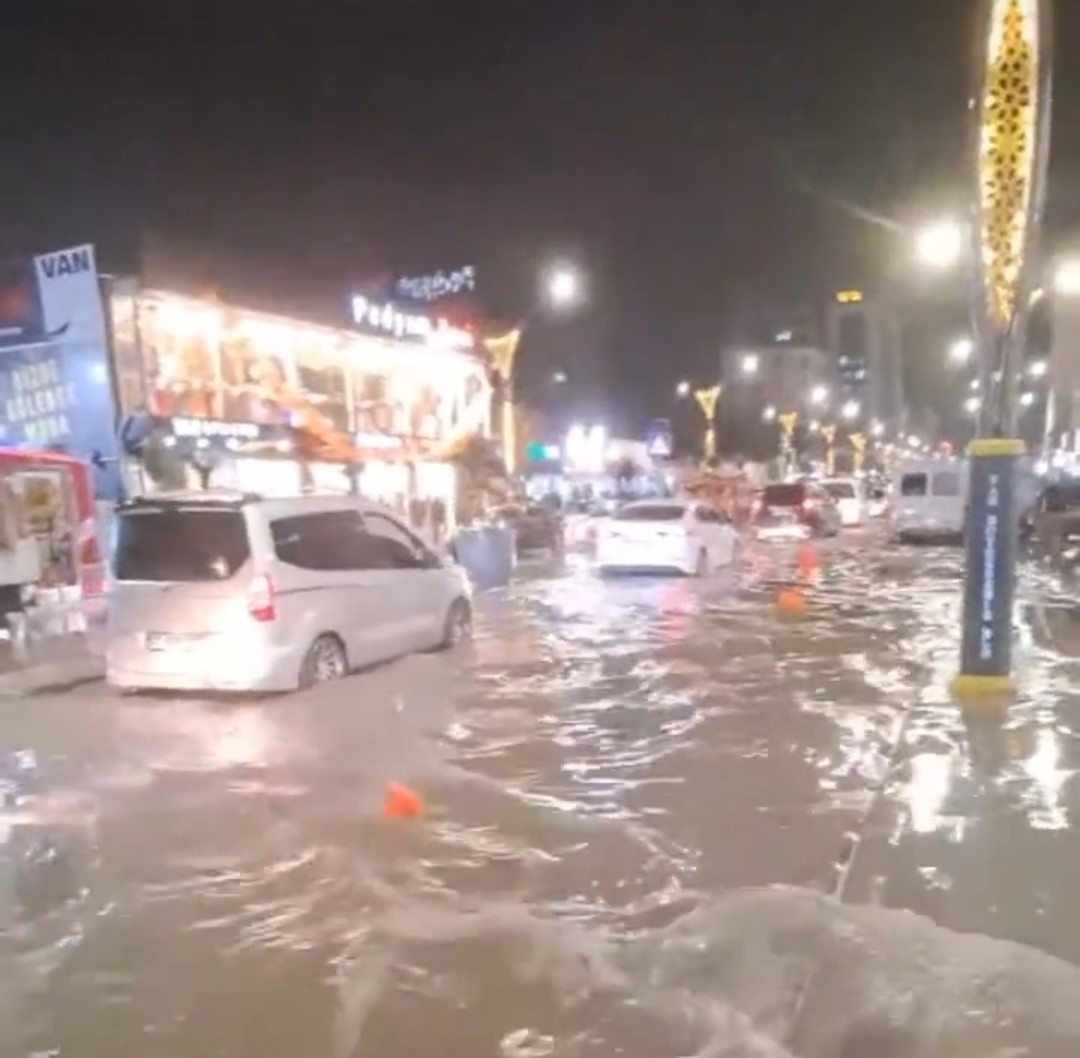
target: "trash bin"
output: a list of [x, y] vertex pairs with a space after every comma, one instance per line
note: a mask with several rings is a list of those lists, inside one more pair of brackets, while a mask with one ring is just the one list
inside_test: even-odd
[[458, 564], [462, 566], [478, 589], [485, 590], [507, 586], [511, 581], [515, 564], [515, 533], [510, 527], [492, 527], [462, 529], [453, 538], [450, 545], [451, 552]]

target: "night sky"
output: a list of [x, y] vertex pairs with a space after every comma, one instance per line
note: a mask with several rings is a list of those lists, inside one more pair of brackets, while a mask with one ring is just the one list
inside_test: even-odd
[[[965, 101], [970, 87], [974, 4], [968, 0], [407, 0], [179, 3], [5, 1], [3, 15], [0, 255], [94, 240], [112, 268], [122, 268], [138, 230], [172, 232], [278, 268], [301, 286], [344, 291], [352, 280], [391, 270], [417, 271], [473, 263], [479, 268], [486, 309], [510, 317], [527, 311], [535, 271], [552, 259], [578, 260], [590, 275], [590, 305], [572, 321], [539, 320], [529, 339], [523, 372], [535, 388], [555, 364], [570, 370], [575, 401], [630, 428], [665, 408], [675, 378], [712, 375], [719, 350], [746, 340], [769, 307], [811, 299], [838, 283], [896, 283], [902, 242], [881, 227], [852, 219], [850, 205], [908, 222], [952, 208], [962, 194]], [[1080, 226], [1080, 82], [1080, 2], [1059, 3], [1056, 127], [1051, 204], [1052, 238]]]

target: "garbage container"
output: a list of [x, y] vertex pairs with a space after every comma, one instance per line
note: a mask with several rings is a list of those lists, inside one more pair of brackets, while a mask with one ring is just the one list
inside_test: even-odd
[[454, 536], [450, 545], [452, 555], [466, 571], [477, 588], [484, 590], [507, 586], [511, 580], [515, 564], [515, 533], [510, 527], [487, 527], [463, 529]]

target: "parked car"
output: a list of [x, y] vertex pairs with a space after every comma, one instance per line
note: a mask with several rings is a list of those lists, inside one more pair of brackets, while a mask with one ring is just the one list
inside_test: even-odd
[[711, 506], [693, 501], [661, 500], [633, 502], [622, 507], [611, 518], [599, 524], [596, 557], [596, 564], [601, 573], [668, 571], [704, 577], [717, 569], [734, 563], [739, 547], [738, 534], [728, 518]]
[[563, 522], [559, 514], [546, 506], [534, 504], [526, 506], [509, 506], [501, 508], [495, 513], [497, 517], [515, 530], [517, 555], [543, 550], [549, 550], [557, 553], [562, 551], [564, 546]]
[[756, 537], [761, 540], [794, 540], [838, 535], [843, 521], [836, 501], [824, 488], [812, 482], [793, 482], [780, 484], [770, 484], [764, 488], [755, 504], [751, 519], [751, 524]]
[[894, 471], [891, 506], [893, 536], [902, 543], [923, 540], [946, 540], [959, 541], [963, 537], [968, 491], [968, 475], [966, 463], [954, 460], [909, 460], [899, 464]]
[[313, 496], [271, 500], [241, 493], [213, 491], [151, 495], [121, 505], [116, 514], [108, 620], [107, 678], [115, 688], [134, 689], [283, 692], [345, 677], [349, 671], [414, 651], [450, 647], [469, 635], [471, 626], [470, 590], [463, 570], [440, 559], [390, 511], [358, 498]]
[[867, 515], [867, 504], [865, 488], [861, 480], [853, 477], [825, 479], [820, 483], [822, 488], [835, 500], [843, 527], [857, 527], [862, 525]]

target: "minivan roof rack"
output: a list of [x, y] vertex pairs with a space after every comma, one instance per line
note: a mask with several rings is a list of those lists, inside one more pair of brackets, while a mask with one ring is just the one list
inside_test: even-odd
[[264, 499], [258, 493], [224, 489], [209, 489], [207, 490], [182, 490], [145, 494], [124, 500], [118, 505], [118, 509], [134, 509], [142, 507], [154, 507], [195, 504], [209, 506], [236, 507]]

